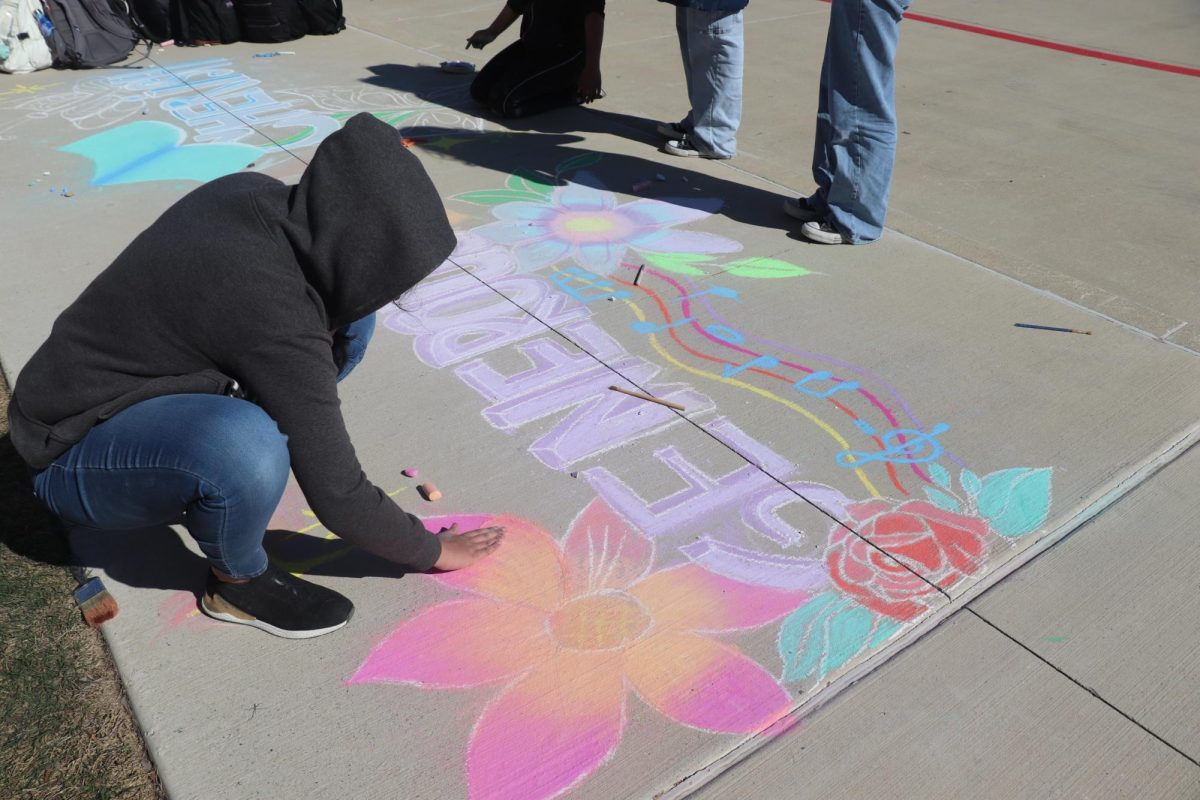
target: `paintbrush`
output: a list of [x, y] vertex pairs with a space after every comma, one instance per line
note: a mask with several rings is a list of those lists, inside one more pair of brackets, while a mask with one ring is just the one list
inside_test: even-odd
[[79, 586], [74, 592], [75, 599], [87, 624], [92, 627], [97, 627], [115, 617], [119, 611], [118, 603], [106, 589], [99, 577], [91, 577]]
[[1023, 328], [1073, 333], [1087, 335], [1092, 335], [1092, 331], [1079, 330], [1075, 329], [1026, 323], [1014, 323], [1014, 326]]

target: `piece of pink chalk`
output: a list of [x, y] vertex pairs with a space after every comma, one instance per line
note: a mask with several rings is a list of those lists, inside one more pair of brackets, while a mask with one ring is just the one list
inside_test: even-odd
[[415, 477], [419, 474], [419, 470], [415, 468], [407, 468], [402, 470], [403, 475], [410, 478]]

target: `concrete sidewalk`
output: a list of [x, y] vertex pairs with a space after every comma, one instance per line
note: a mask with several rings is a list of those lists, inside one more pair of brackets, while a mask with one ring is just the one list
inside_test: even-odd
[[[803, 244], [779, 203], [808, 187], [806, 172], [826, 4], [755, 0], [747, 17], [747, 110], [738, 159], [723, 163], [676, 159], [658, 152], [653, 120], [677, 118], [683, 102], [670, 8], [653, 4], [608, 8], [603, 103], [505, 126], [476, 116], [463, 79], [435, 69], [498, 10], [490, 4], [455, 11], [424, 1], [350, 9], [350, 31], [288, 44], [297, 55], [255, 59], [265, 45], [154, 52], [139, 70], [11, 76], [0, 85], [7, 228], [39, 267], [1, 266], [0, 360], [13, 379], [58, 314], [134, 235], [196, 183], [246, 168], [294, 181], [312, 150], [350, 114], [369, 110], [405, 132], [442, 193], [460, 245], [447, 263], [382, 322], [366, 363], [343, 387], [344, 412], [368, 475], [430, 525], [502, 519], [511, 532], [500, 554], [474, 569], [438, 578], [409, 574], [343, 547], [290, 487], [267, 535], [275, 559], [352, 597], [359, 613], [344, 632], [294, 643], [210, 622], [194, 610], [204, 567], [188, 537], [171, 530], [73, 534], [75, 551], [110, 581], [124, 612], [105, 629], [170, 797], [646, 797], [1194, 797], [1200, 794], [1200, 731], [1188, 686], [1197, 671], [1197, 543], [1191, 529], [1200, 375], [1196, 344], [1197, 77], [1164, 68], [1186, 62], [1200, 24], [1175, 0], [1103, 24], [1090, 4], [1006, 4], [1004, 13], [970, 2], [926, 2], [904, 27], [899, 104], [903, 129], [890, 232], [870, 248]], [[1161, 63], [1140, 67], [985, 34], [983, 28]], [[416, 465], [446, 493], [438, 505], [423, 504], [401, 470]], [[682, 413], [609, 391], [614, 383], [682, 403]], [[1017, 320], [1094, 330], [1089, 337], [1014, 329]]]

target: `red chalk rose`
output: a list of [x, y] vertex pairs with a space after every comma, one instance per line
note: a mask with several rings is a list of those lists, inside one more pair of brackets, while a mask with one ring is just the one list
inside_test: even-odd
[[[936, 590], [930, 583], [945, 589], [979, 570], [986, 552], [988, 525], [984, 520], [947, 511], [922, 500], [910, 500], [893, 507], [888, 500], [872, 500], [847, 506], [848, 525], [859, 532], [861, 539], [842, 526], [833, 527], [826, 557], [832, 581], [843, 591], [868, 608], [892, 618], [903, 621], [915, 619], [931, 607]], [[882, 549], [896, 558], [890, 558], [876, 548]]]

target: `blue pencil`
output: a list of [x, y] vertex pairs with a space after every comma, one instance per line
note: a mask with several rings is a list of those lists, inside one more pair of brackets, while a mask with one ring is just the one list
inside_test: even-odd
[[1044, 330], [1073, 333], [1088, 335], [1092, 335], [1092, 331], [1087, 331], [1067, 328], [1025, 323], [1015, 323], [1014, 326], [1024, 328]]

